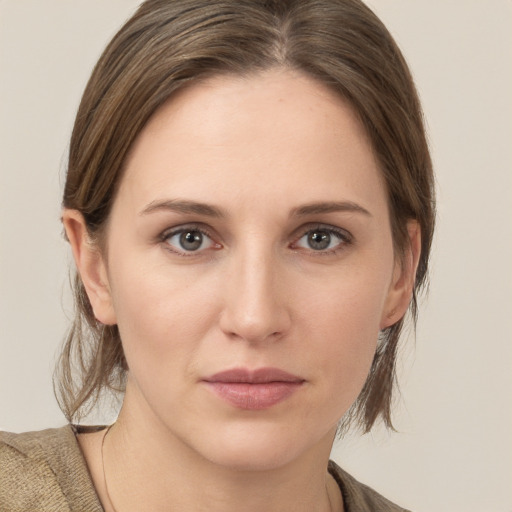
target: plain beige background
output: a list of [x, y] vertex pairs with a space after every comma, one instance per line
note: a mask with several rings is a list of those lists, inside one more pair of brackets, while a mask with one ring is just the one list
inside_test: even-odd
[[[424, 105], [438, 181], [439, 217], [433, 258], [430, 296], [422, 308], [416, 341], [411, 338], [401, 361], [402, 400], [397, 404], [396, 425], [400, 433], [388, 434], [379, 429], [361, 438], [353, 436], [336, 445], [333, 456], [341, 465], [392, 499], [417, 512], [512, 512], [512, 499], [512, 169], [512, 2], [508, 0], [373, 0], [369, 2], [396, 37], [413, 69]], [[19, 431], [62, 425], [64, 421], [52, 396], [51, 371], [70, 311], [67, 283], [68, 250], [60, 235], [59, 206], [68, 140], [78, 101], [93, 64], [109, 38], [137, 5], [137, 0], [0, 0], [0, 428]]]

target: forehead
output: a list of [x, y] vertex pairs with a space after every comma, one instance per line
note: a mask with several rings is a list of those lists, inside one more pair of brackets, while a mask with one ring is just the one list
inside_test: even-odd
[[365, 131], [352, 107], [338, 95], [319, 82], [300, 73], [286, 70], [272, 70], [247, 77], [218, 76], [182, 89], [157, 111], [135, 142], [128, 160], [120, 191], [127, 190], [132, 196], [132, 200], [141, 204], [156, 200], [158, 195], [173, 197], [194, 195], [194, 199], [210, 202], [215, 198], [222, 200], [239, 198], [243, 202], [280, 197], [281, 204], [287, 200], [305, 203], [320, 200], [335, 200], [345, 199], [372, 202], [385, 200], [381, 174]]

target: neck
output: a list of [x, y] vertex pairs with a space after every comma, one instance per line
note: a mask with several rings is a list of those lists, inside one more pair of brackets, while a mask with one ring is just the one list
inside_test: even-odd
[[336, 484], [326, 470], [332, 439], [325, 439], [312, 449], [287, 464], [253, 468], [248, 464], [225, 466], [208, 460], [174, 436], [160, 422], [148, 420], [148, 415], [132, 414], [126, 404], [127, 396], [119, 419], [109, 432], [103, 451], [105, 472], [111, 509], [117, 512], [127, 512], [144, 509], [158, 512], [172, 510], [223, 512], [239, 511], [250, 512], [262, 511], [327, 512], [333, 510], [342, 510], [341, 497]]

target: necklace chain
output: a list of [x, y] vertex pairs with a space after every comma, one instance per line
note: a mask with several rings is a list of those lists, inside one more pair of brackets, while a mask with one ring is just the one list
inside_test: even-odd
[[[108, 488], [104, 459], [104, 446], [106, 438], [108, 434], [113, 426], [113, 424], [106, 428], [102, 439], [101, 446], [101, 459], [104, 485], [106, 496], [113, 511], [113, 512], [117, 512], [117, 511], [112, 501]], [[327, 494], [329, 506], [329, 511], [333, 512], [333, 507], [329, 491], [327, 489]]]
[[113, 425], [113, 424], [106, 428], [105, 432], [102, 439], [101, 448], [101, 458], [103, 477], [104, 486], [106, 495], [113, 512], [117, 512], [116, 508], [115, 508], [113, 503], [108, 489], [107, 480], [105, 469], [104, 456], [104, 448], [105, 440]]

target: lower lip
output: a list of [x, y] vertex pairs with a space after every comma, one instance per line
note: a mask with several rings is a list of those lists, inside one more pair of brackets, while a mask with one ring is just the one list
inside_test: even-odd
[[218, 382], [206, 382], [210, 389], [218, 396], [238, 408], [248, 410], [261, 410], [269, 408], [283, 401], [289, 397], [300, 388], [303, 382], [288, 382], [276, 381], [278, 382], [260, 383]]

